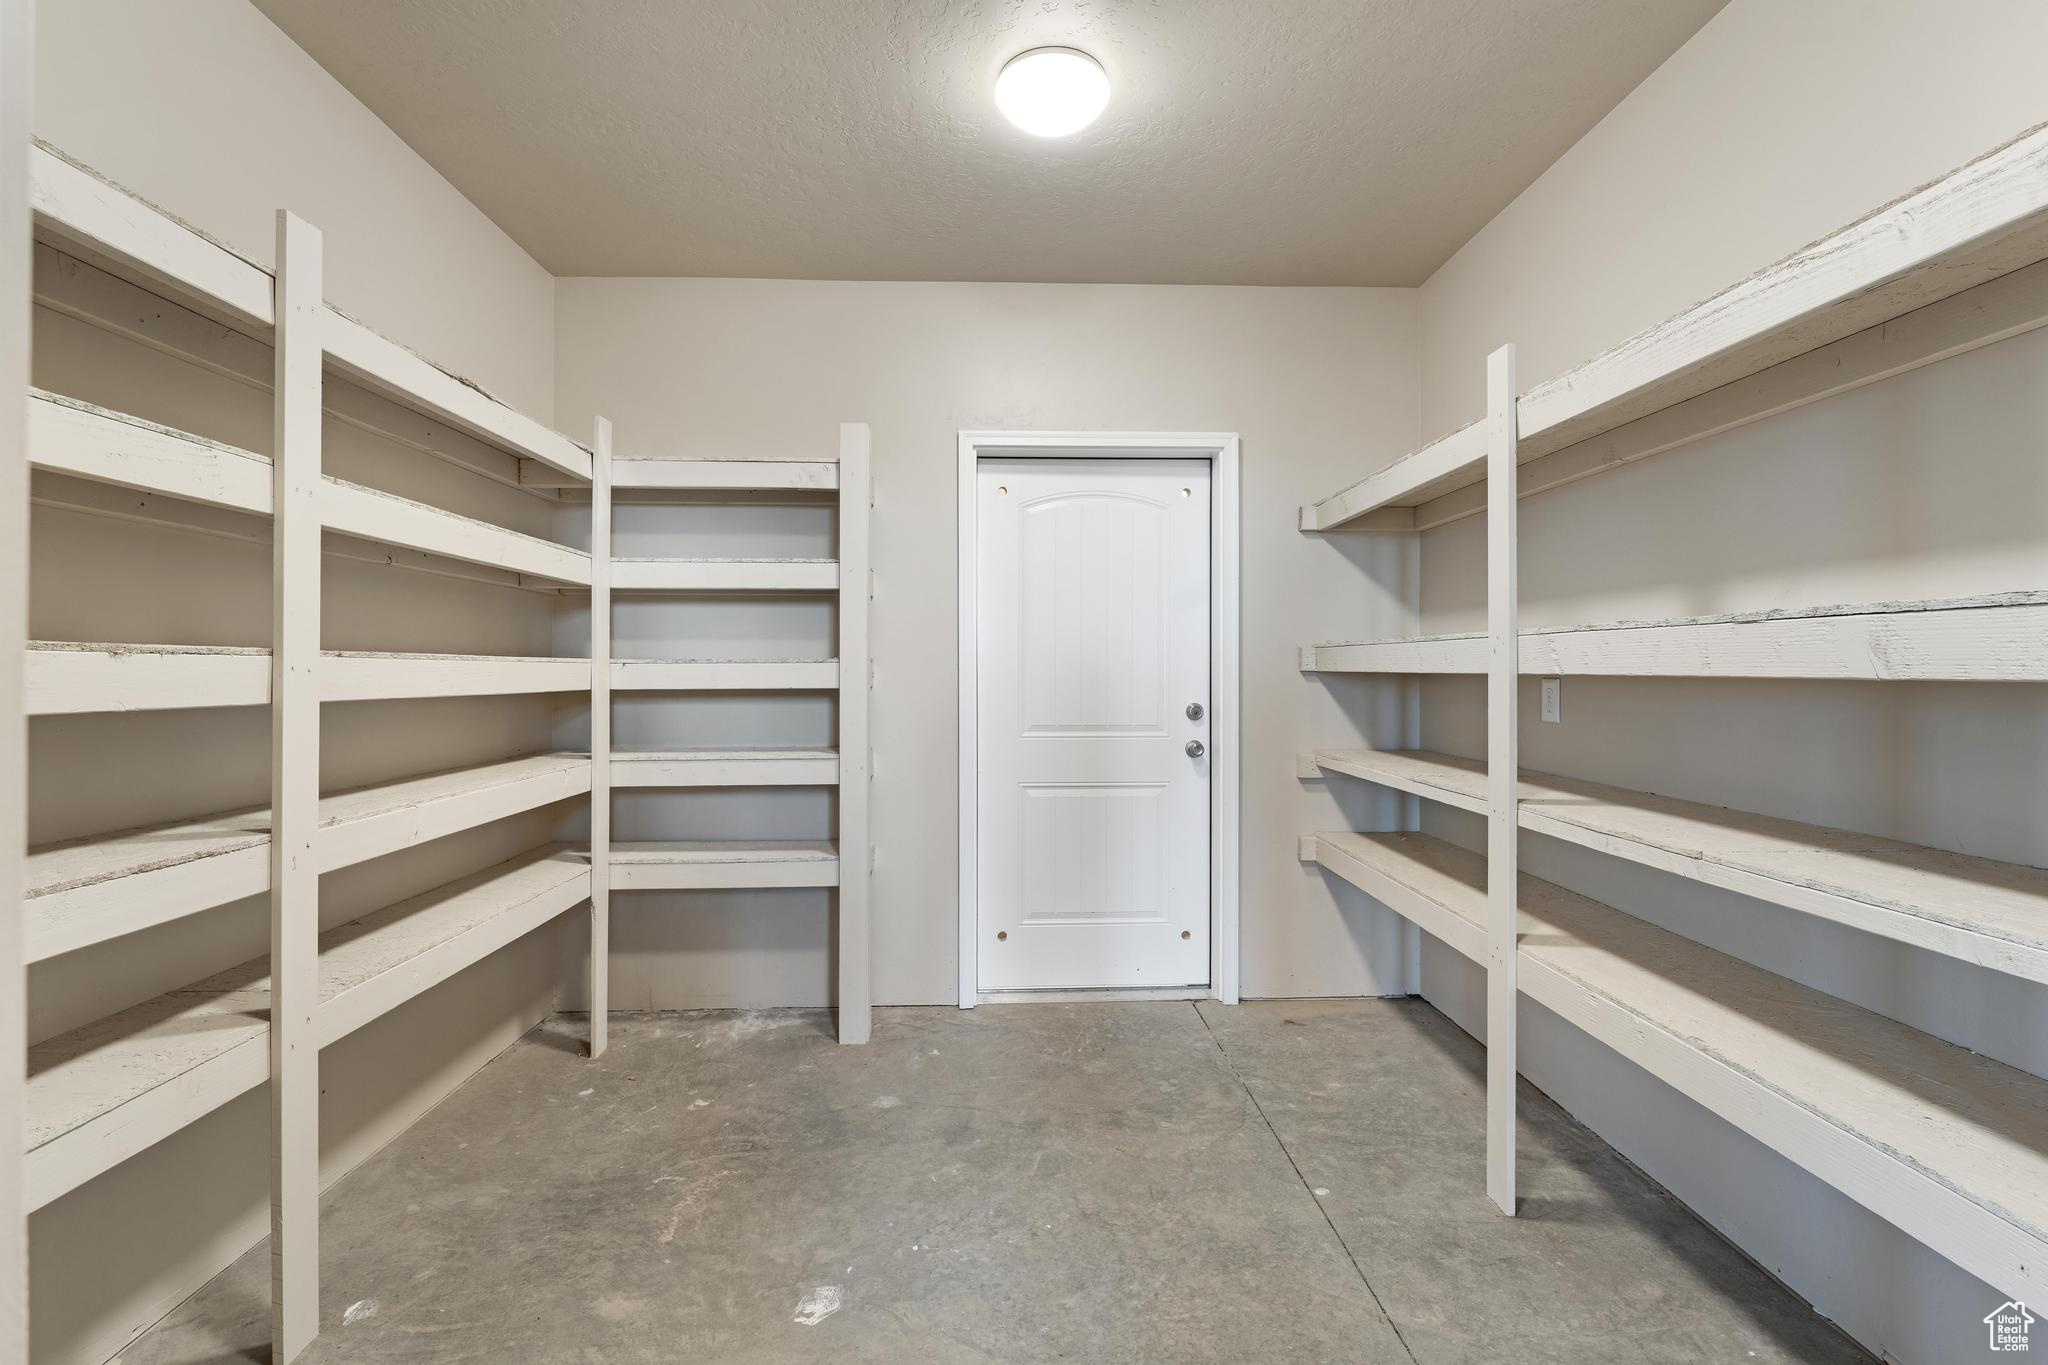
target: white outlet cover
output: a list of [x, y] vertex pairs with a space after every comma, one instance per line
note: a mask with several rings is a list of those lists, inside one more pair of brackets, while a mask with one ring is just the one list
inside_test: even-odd
[[1542, 679], [1541, 690], [1541, 717], [1544, 722], [1561, 723], [1561, 679], [1553, 678]]

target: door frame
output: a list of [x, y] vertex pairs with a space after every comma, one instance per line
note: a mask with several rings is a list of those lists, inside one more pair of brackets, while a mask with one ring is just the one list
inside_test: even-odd
[[978, 940], [978, 466], [983, 459], [1198, 459], [1211, 463], [1210, 581], [1211, 585], [1210, 983], [1207, 997], [1229, 1004], [1238, 1003], [1240, 960], [1240, 832], [1241, 828], [1240, 697], [1241, 659], [1240, 610], [1241, 542], [1239, 440], [1237, 433], [962, 431], [958, 441], [958, 555], [959, 875], [958, 990], [961, 1009], [979, 1004], [976, 944]]

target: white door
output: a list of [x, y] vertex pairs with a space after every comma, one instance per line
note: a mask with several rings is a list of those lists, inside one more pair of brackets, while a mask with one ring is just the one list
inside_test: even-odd
[[1207, 461], [1036, 459], [980, 462], [978, 469], [978, 668], [977, 959], [980, 990], [1196, 986], [1209, 983], [1210, 867], [1209, 733], [1210, 681], [1210, 465]]

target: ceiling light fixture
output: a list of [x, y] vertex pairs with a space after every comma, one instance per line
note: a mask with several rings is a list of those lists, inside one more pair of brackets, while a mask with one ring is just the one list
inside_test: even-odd
[[1091, 55], [1068, 47], [1042, 47], [1021, 53], [1006, 64], [995, 81], [994, 96], [998, 108], [1015, 126], [1037, 137], [1050, 138], [1069, 136], [1093, 123], [1109, 101], [1110, 85], [1105, 71]]

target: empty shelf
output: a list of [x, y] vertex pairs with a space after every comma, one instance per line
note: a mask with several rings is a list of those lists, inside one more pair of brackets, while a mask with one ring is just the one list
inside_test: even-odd
[[[29, 453], [34, 468], [268, 517], [272, 502], [272, 466], [269, 458], [57, 395], [30, 392]], [[324, 527], [336, 533], [564, 583], [587, 585], [591, 577], [589, 554], [542, 539], [329, 476], [321, 483], [320, 514]]]
[[270, 662], [268, 649], [252, 648], [30, 641], [26, 647], [24, 685], [27, 714], [37, 715], [265, 705], [270, 695]]
[[838, 886], [839, 874], [836, 845], [828, 841], [694, 841], [613, 843], [610, 854], [610, 886], [615, 890], [676, 890]]
[[[267, 705], [270, 699], [270, 652], [255, 648], [30, 641], [26, 652], [25, 687], [29, 715], [40, 715]], [[589, 687], [590, 665], [588, 659], [324, 651], [321, 660], [323, 702], [582, 691]]]
[[[273, 278], [269, 271], [39, 143], [29, 151], [29, 196], [38, 229], [194, 303], [210, 314], [231, 316], [263, 333], [274, 324]], [[414, 410], [437, 417], [501, 449], [588, 482], [593, 458], [584, 448], [496, 400], [472, 382], [453, 375], [328, 306], [321, 331], [328, 360], [342, 374]]]
[[326, 530], [363, 539], [415, 549], [447, 558], [583, 587], [592, 582], [589, 553], [394, 495], [329, 477], [323, 480], [319, 505], [321, 521]]
[[738, 460], [691, 458], [614, 459], [612, 470], [614, 488], [637, 489], [769, 491], [780, 490], [830, 490], [838, 488], [839, 476], [837, 461], [801, 460]]
[[702, 749], [694, 750], [618, 750], [611, 754], [610, 777], [612, 787], [669, 787], [823, 786], [837, 784], [839, 772], [838, 752], [830, 749]]
[[[40, 1207], [268, 1079], [268, 958], [260, 958], [31, 1047], [26, 1097], [28, 1137], [24, 1174], [30, 1208]], [[548, 846], [337, 927], [321, 938], [319, 1040], [325, 1046], [588, 898], [589, 862], [582, 854]]]
[[[1796, 609], [1675, 620], [1532, 629], [1520, 633], [1520, 670], [1523, 674], [1783, 678], [1864, 680], [2033, 681], [2048, 679], [2048, 592], [2026, 591], [1979, 597]], [[1305, 671], [1410, 674], [1484, 674], [1489, 642], [1484, 634], [1457, 634], [1371, 642], [1319, 644], [1301, 651]]]
[[[33, 962], [262, 892], [270, 887], [269, 811], [254, 809], [43, 846], [30, 851], [27, 862], [28, 891], [23, 907], [26, 955]], [[589, 791], [589, 759], [582, 754], [539, 754], [333, 794], [320, 800], [321, 829], [315, 846], [319, 872], [327, 872]]]
[[182, 500], [268, 516], [272, 505], [272, 463], [267, 457], [55, 394], [29, 390], [27, 452], [32, 467], [123, 487], [162, 493]]
[[[1563, 449], [2048, 257], [2048, 129], [2036, 129], [1520, 396], [1518, 458], [1524, 462]], [[1416, 505], [1484, 478], [1484, 428], [1475, 425], [1451, 434], [1303, 510], [1303, 529], [1327, 530], [1380, 507]]]
[[[1546, 882], [1525, 875], [1520, 881], [1519, 983], [1523, 993], [2001, 1291], [2019, 1298], [2048, 1289], [2048, 1082], [1934, 1038], [1911, 1027], [1752, 966]], [[1321, 863], [1474, 960], [1485, 960], [1485, 859], [1427, 835], [1317, 834]]]
[[613, 658], [611, 683], [614, 689], [669, 691], [704, 690], [830, 690], [839, 687], [839, 668], [837, 660], [768, 660], [734, 661]]
[[588, 483], [594, 456], [577, 443], [495, 399], [473, 381], [455, 375], [329, 306], [324, 321], [323, 334], [328, 365], [348, 378], [399, 403], [441, 418], [471, 435], [518, 456], [534, 460]]
[[761, 591], [830, 592], [838, 590], [840, 568], [834, 559], [697, 559], [615, 558], [612, 563], [610, 588], [615, 592], [750, 592]]
[[322, 698], [323, 702], [588, 691], [592, 668], [589, 659], [573, 658], [383, 653], [327, 651], [322, 654]]
[[[2048, 870], [1526, 770], [1521, 777], [1520, 825], [1527, 829], [2031, 980], [2048, 981]], [[1318, 766], [1484, 814], [1487, 805], [1484, 763], [1437, 753], [1334, 750], [1315, 754]]]

